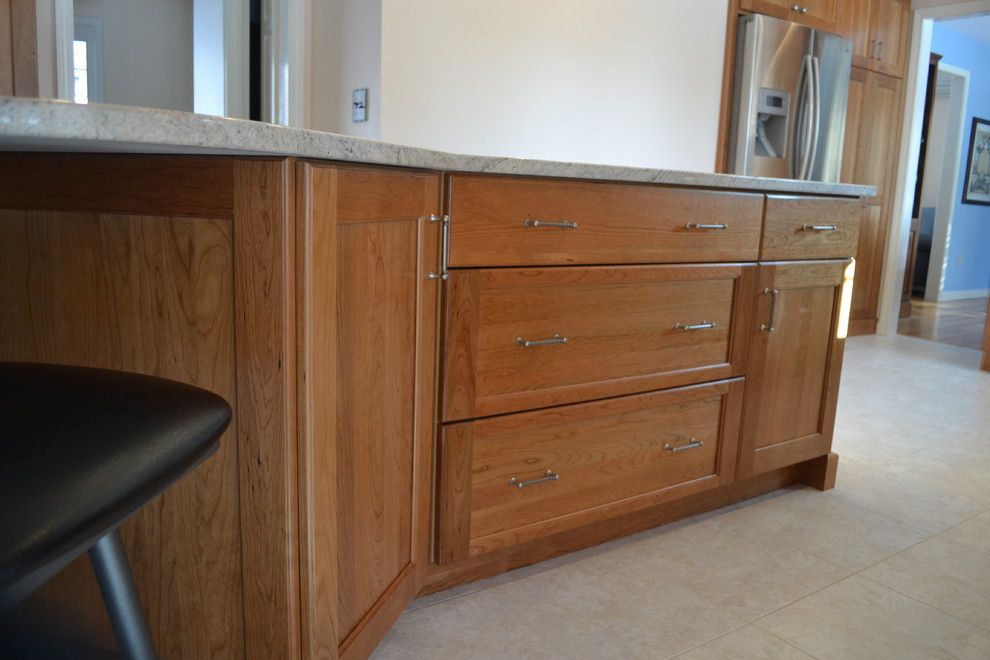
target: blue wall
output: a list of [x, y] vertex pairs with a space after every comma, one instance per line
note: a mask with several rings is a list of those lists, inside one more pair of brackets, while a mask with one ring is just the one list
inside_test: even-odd
[[[936, 22], [933, 29], [932, 51], [943, 56], [942, 62], [968, 70], [971, 75], [963, 136], [963, 147], [959, 166], [958, 192], [952, 224], [949, 250], [943, 291], [958, 291], [990, 288], [990, 207], [961, 203], [969, 145], [969, 138], [973, 115], [990, 120], [990, 45], [952, 31]], [[960, 257], [964, 260], [962, 265], [957, 265]]]

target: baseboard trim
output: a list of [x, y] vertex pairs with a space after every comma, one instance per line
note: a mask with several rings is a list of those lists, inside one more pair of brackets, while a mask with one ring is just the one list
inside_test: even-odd
[[990, 289], [985, 288], [983, 289], [978, 289], [951, 291], [940, 291], [938, 298], [938, 302], [983, 298], [990, 296]]

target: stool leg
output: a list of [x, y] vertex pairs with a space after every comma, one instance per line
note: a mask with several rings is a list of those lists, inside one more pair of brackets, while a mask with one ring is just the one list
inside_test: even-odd
[[135, 660], [154, 660], [157, 656], [148, 629], [120, 537], [119, 531], [115, 529], [98, 540], [89, 550], [91, 560], [114, 632], [119, 650], [124, 657]]

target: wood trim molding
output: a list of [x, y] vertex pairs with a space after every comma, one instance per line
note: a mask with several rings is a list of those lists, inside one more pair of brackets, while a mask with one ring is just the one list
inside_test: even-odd
[[248, 658], [298, 657], [300, 636], [297, 538], [296, 455], [295, 234], [292, 159], [236, 161], [234, 168], [234, 247], [236, 388], [240, 414], [237, 423], [241, 507], [245, 649]]

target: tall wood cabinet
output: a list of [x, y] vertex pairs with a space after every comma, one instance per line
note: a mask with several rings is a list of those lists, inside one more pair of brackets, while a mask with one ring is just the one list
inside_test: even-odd
[[863, 214], [858, 248], [856, 254], [857, 265], [851, 317], [853, 334], [870, 333], [875, 332], [879, 311], [879, 296], [892, 208], [894, 176], [899, 144], [902, 84], [897, 78], [854, 67], [851, 76], [843, 159], [843, 178], [851, 182], [877, 186], [877, 195], [869, 200]]
[[436, 393], [439, 281], [428, 276], [439, 271], [440, 181], [439, 174], [308, 162], [299, 164], [299, 325], [300, 475], [302, 656], [366, 658], [415, 594], [419, 575], [429, 560], [431, 479]]
[[842, 0], [740, 0], [739, 5], [740, 10], [760, 13], [830, 31], [837, 33], [843, 11]]

